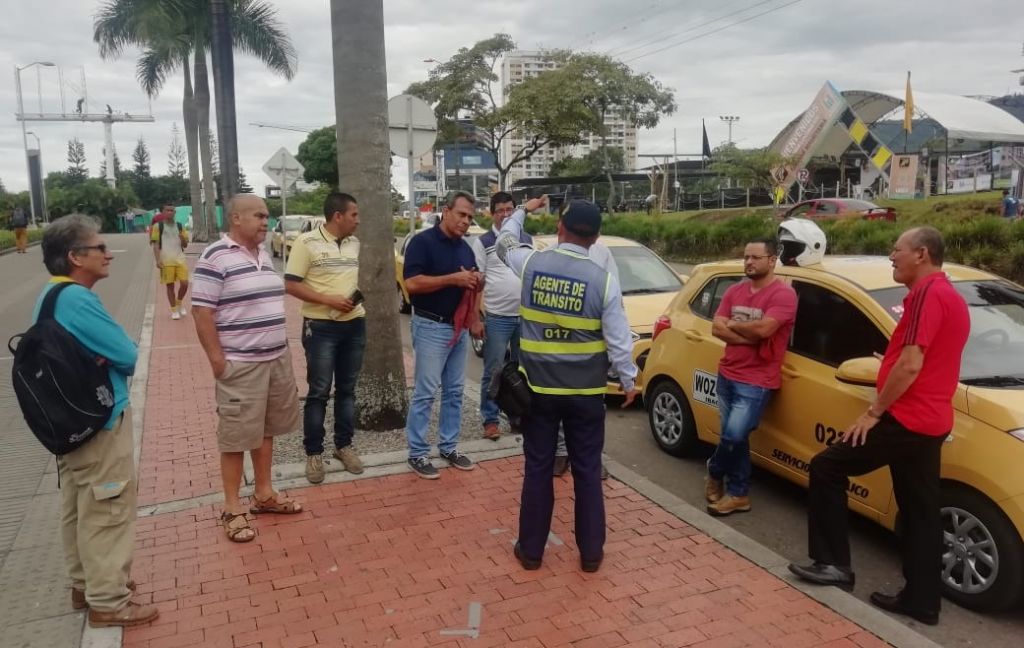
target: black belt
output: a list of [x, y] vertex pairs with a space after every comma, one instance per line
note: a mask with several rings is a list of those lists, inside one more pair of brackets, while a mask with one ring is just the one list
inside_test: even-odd
[[452, 325], [453, 323], [453, 317], [446, 317], [418, 308], [414, 308], [413, 313], [415, 315], [435, 322]]

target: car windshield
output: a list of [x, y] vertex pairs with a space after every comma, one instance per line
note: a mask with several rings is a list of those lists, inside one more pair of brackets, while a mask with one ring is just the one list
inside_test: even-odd
[[[995, 280], [983, 281], [961, 281], [952, 283], [968, 304], [972, 328], [962, 358], [961, 383], [998, 387], [1024, 387], [1024, 332], [1024, 290], [1008, 282]], [[903, 312], [902, 301], [907, 292], [907, 288], [900, 287], [873, 291], [869, 294], [895, 319], [899, 320]]]
[[302, 225], [303, 220], [296, 220], [286, 219], [281, 222], [283, 231], [288, 232], [295, 232], [299, 231]]
[[621, 287], [623, 295], [670, 292], [677, 292], [683, 283], [678, 275], [656, 255], [645, 247], [637, 246], [609, 246], [608, 248], [618, 268]]
[[856, 211], [865, 211], [879, 208], [878, 205], [865, 201], [854, 199], [844, 199], [843, 204], [847, 210]]

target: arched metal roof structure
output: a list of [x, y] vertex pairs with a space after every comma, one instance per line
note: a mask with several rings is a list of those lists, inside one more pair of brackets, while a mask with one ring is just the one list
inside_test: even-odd
[[[954, 95], [919, 92], [914, 91], [914, 106], [915, 118], [930, 118], [939, 124], [948, 134], [948, 138], [997, 143], [1024, 143], [1024, 123], [1003, 109], [978, 99]], [[883, 117], [890, 116], [902, 119], [902, 111], [893, 114], [904, 105], [903, 91], [881, 92], [858, 90], [850, 90], [840, 92], [855, 114], [869, 126]], [[852, 145], [850, 137], [841, 125], [833, 125], [811, 155], [838, 158]], [[770, 147], [774, 150], [789, 138], [792, 131], [803, 116], [801, 112], [772, 142]]]

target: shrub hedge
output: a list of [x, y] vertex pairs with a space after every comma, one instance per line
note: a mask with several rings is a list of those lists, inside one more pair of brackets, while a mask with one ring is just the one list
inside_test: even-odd
[[[13, 231], [5, 230], [0, 230], [0, 251], [15, 247], [15, 237]], [[35, 242], [41, 239], [44, 230], [40, 229], [31, 229], [27, 231], [29, 243]]]

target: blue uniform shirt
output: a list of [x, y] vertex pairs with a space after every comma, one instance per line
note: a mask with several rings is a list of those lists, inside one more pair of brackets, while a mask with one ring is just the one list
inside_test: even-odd
[[[450, 238], [445, 235], [438, 224], [412, 237], [405, 251], [403, 279], [421, 275], [430, 276], [442, 276], [456, 273], [462, 270], [473, 270], [477, 269], [475, 256], [469, 244], [461, 238]], [[453, 318], [464, 291], [458, 287], [447, 287], [431, 293], [411, 294], [410, 301], [414, 309], [421, 309], [446, 318]]]

